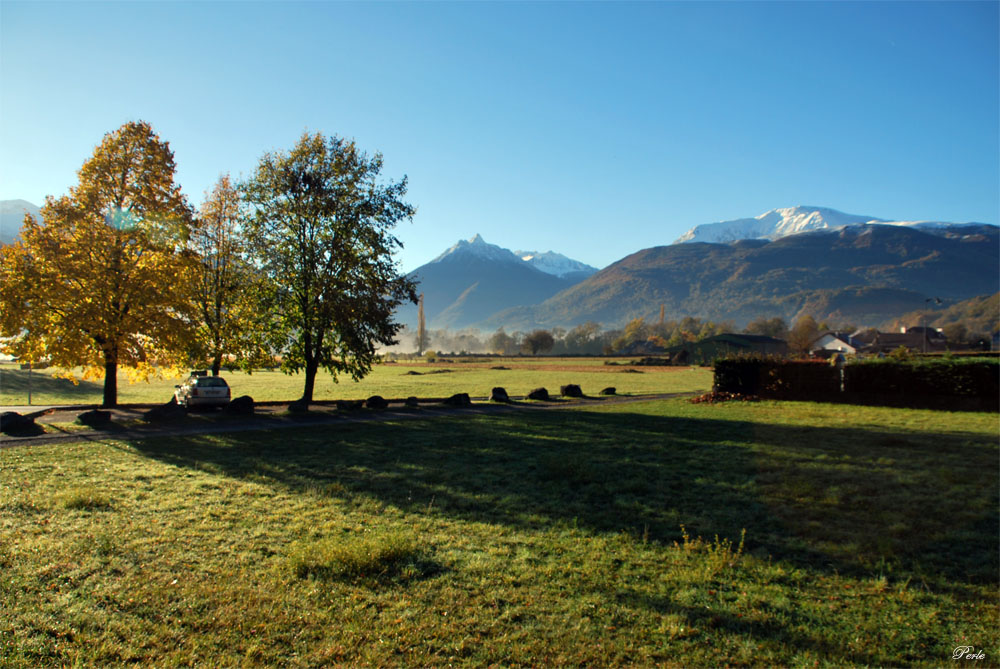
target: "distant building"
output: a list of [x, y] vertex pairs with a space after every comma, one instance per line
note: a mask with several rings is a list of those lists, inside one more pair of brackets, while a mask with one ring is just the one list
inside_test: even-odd
[[827, 358], [837, 353], [848, 354], [855, 354], [865, 346], [864, 342], [857, 339], [850, 333], [829, 331], [823, 334], [814, 341], [810, 346], [810, 354], [820, 357]]
[[718, 358], [734, 355], [749, 355], [786, 356], [788, 348], [786, 341], [762, 335], [746, 334], [735, 334], [730, 333], [712, 336], [697, 342], [689, 342], [682, 345], [669, 348], [665, 351], [674, 359], [680, 361], [684, 364], [698, 364], [709, 363]]
[[920, 326], [908, 328], [903, 332], [897, 333], [886, 333], [875, 330], [859, 331], [850, 336], [856, 341], [863, 345], [856, 352], [868, 354], [888, 353], [900, 347], [904, 347], [915, 352], [929, 352], [944, 351], [948, 349], [948, 343], [946, 338], [938, 329]]

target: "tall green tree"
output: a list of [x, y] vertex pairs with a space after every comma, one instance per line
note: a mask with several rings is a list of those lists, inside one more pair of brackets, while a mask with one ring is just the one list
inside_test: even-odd
[[547, 330], [538, 329], [526, 335], [522, 342], [522, 348], [534, 355], [539, 354], [537, 353], [550, 351], [553, 347], [555, 342], [553, 335]]
[[743, 332], [750, 334], [756, 334], [763, 335], [779, 339], [786, 339], [789, 335], [789, 329], [785, 320], [780, 317], [767, 318], [762, 316], [749, 322]]
[[588, 321], [570, 329], [566, 334], [564, 339], [567, 352], [572, 353], [600, 353], [602, 348], [599, 336], [601, 331], [600, 324], [593, 321]]
[[318, 369], [323, 368], [335, 376], [346, 373], [357, 381], [368, 373], [376, 359], [376, 345], [392, 345], [401, 326], [392, 320], [394, 309], [405, 301], [416, 302], [415, 283], [400, 274], [391, 254], [402, 245], [392, 232], [397, 223], [414, 215], [415, 208], [404, 201], [408, 180], [384, 183], [378, 179], [384, 164], [380, 154], [369, 157], [350, 140], [306, 133], [290, 151], [264, 154], [250, 179], [243, 186], [244, 196], [251, 209], [246, 225], [251, 258], [271, 286], [262, 309], [275, 317], [277, 342], [282, 354], [282, 369], [289, 373], [304, 371], [303, 402], [312, 401]]
[[789, 350], [792, 354], [803, 356], [808, 354], [810, 347], [819, 335], [819, 327], [813, 316], [806, 314], [797, 319], [789, 333], [788, 344]]
[[614, 341], [613, 346], [616, 351], [621, 351], [638, 341], [646, 341], [651, 334], [649, 324], [641, 317], [632, 320], [626, 325], [624, 333]]
[[44, 357], [62, 368], [85, 367], [84, 378], [104, 378], [103, 406], [117, 405], [117, 374], [120, 366], [134, 378], [148, 377], [155, 365], [180, 365], [186, 354], [191, 334], [190, 285], [192, 258], [184, 250], [192, 218], [191, 210], [174, 179], [175, 167], [173, 153], [146, 122], [129, 122], [106, 136], [78, 172], [79, 184], [57, 199], [49, 195], [41, 212], [44, 226], [27, 215], [20, 242], [0, 250], [0, 337], [7, 339], [3, 349], [30, 360]]
[[246, 259], [247, 246], [243, 228], [244, 209], [239, 191], [228, 175], [221, 175], [200, 209], [191, 236], [190, 246], [198, 260], [194, 299], [200, 320], [196, 356], [207, 356], [210, 361], [213, 375], [219, 376], [223, 359], [229, 356], [249, 369], [268, 362], [266, 351], [267, 315], [260, 312], [255, 298], [263, 288], [260, 275]]
[[516, 332], [510, 334], [506, 333], [502, 325], [488, 340], [488, 348], [490, 352], [500, 355], [512, 355], [517, 353], [521, 347], [522, 337], [520, 333]]

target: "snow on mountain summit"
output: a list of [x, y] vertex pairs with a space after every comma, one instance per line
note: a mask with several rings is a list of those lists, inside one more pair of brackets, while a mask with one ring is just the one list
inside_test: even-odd
[[477, 233], [472, 239], [461, 240], [430, 262], [435, 263], [446, 261], [471, 258], [479, 261], [509, 263], [528, 266], [544, 273], [562, 278], [569, 275], [586, 276], [597, 272], [595, 268], [552, 251], [541, 253], [529, 251], [519, 251], [513, 252], [505, 248], [487, 242]]
[[446, 259], [464, 256], [470, 256], [484, 260], [514, 263], [522, 263], [522, 259], [509, 250], [487, 242], [477, 233], [473, 238], [466, 240], [461, 240], [430, 262], [435, 263]]
[[674, 244], [692, 242], [725, 243], [747, 239], [759, 239], [774, 240], [791, 235], [810, 231], [839, 229], [849, 226], [880, 224], [918, 228], [926, 231], [938, 229], [983, 225], [978, 223], [954, 223], [935, 221], [905, 221], [881, 219], [869, 216], [847, 214], [833, 209], [821, 207], [798, 206], [772, 210], [753, 218], [740, 219], [697, 225], [676, 240]]
[[838, 228], [850, 225], [886, 222], [870, 216], [851, 215], [829, 208], [802, 206], [772, 210], [753, 218], [748, 218], [697, 225], [677, 239], [674, 243], [699, 242], [722, 243], [745, 239], [766, 239], [773, 240], [789, 235], [807, 231]]
[[597, 269], [582, 262], [571, 259], [564, 255], [551, 251], [541, 253], [534, 251], [525, 251], [520, 250], [513, 252], [524, 261], [536, 268], [546, 273], [561, 277], [574, 273], [582, 272], [589, 274], [596, 273]]

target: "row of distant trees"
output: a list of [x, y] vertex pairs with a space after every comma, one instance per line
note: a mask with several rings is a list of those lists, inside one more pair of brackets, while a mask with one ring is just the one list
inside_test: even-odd
[[251, 176], [238, 184], [223, 174], [197, 211], [189, 205], [176, 182], [173, 152], [146, 122], [131, 122], [108, 134], [78, 172], [79, 182], [64, 196], [47, 198], [38, 222], [27, 214], [19, 242], [0, 250], [0, 340], [4, 351], [27, 361], [47, 360], [61, 368], [85, 367], [85, 378], [104, 378], [104, 406], [117, 404], [117, 372], [121, 367], [132, 378], [146, 378], [157, 370], [208, 364], [217, 375], [224, 360], [251, 369], [278, 359], [284, 372], [304, 372], [303, 400], [311, 402], [318, 369], [360, 378], [372, 368], [378, 347], [393, 344], [399, 328], [391, 316], [400, 303], [416, 300], [414, 283], [399, 274], [391, 256], [400, 244], [391, 231], [400, 220], [413, 218], [414, 208], [404, 201], [408, 181], [381, 182], [382, 155], [368, 156], [347, 139], [305, 133], [291, 150], [263, 154]]
[[[738, 328], [730, 322], [719, 322], [693, 317], [671, 320], [648, 321], [643, 318], [635, 318], [623, 328], [604, 329], [601, 324], [590, 321], [570, 329], [561, 328], [541, 329], [526, 332], [500, 329], [490, 334], [473, 328], [454, 331], [444, 329], [432, 330], [422, 329], [413, 342], [420, 342], [419, 353], [428, 350], [456, 353], [489, 353], [502, 355], [535, 354], [569, 355], [596, 355], [622, 353], [640, 341], [667, 348], [701, 340], [718, 334], [739, 333], [763, 335], [786, 341], [792, 355], [805, 355], [821, 333], [828, 331], [856, 332], [859, 326], [848, 322], [818, 322], [812, 315], [803, 315], [791, 323], [780, 317], [760, 317], [751, 321], [744, 328]], [[958, 344], [974, 342], [989, 336], [979, 323], [970, 320], [971, 326], [967, 326], [965, 321], [957, 321], [943, 324], [942, 331], [948, 341]], [[1000, 298], [1000, 294], [981, 298], [975, 306], [993, 315]], [[401, 334], [403, 343], [392, 350], [399, 352], [413, 351], [408, 331]], [[921, 313], [909, 318], [910, 325], [920, 324], [931, 319]], [[890, 326], [893, 331], [906, 324], [905, 319]]]
[[[592, 321], [570, 328], [538, 329], [526, 332], [506, 330], [502, 327], [492, 333], [484, 333], [477, 329], [451, 330], [418, 330], [412, 344], [407, 343], [410, 333], [402, 332], [401, 339], [405, 342], [393, 350], [400, 351], [411, 351], [419, 344], [419, 354], [426, 350], [456, 353], [489, 353], [501, 355], [536, 354], [565, 355], [596, 355], [622, 353], [638, 342], [645, 342], [664, 348], [695, 342], [720, 334], [740, 332], [765, 335], [787, 341], [792, 353], [805, 353], [821, 332], [830, 328], [828, 323], [819, 323], [811, 316], [800, 317], [792, 326], [781, 317], [755, 319], [740, 330], [730, 322], [720, 322], [688, 316], [678, 320], [647, 321], [643, 318], [632, 319], [624, 328], [604, 329], [601, 324]], [[854, 326], [846, 325], [842, 329], [849, 329]]]

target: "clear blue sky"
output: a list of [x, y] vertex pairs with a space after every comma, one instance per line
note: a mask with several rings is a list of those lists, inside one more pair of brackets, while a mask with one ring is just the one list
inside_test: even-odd
[[387, 178], [408, 176], [417, 218], [397, 229], [406, 249], [398, 258], [406, 271], [424, 263], [458, 240], [481, 233], [487, 241], [507, 247], [557, 251], [600, 267], [644, 247], [670, 243], [694, 224], [752, 216], [774, 208], [806, 204], [883, 218], [997, 222], [1000, 205], [998, 2], [589, 3], [357, 3], [323, 2], [64, 3], [0, 2], [0, 199], [25, 199], [40, 205], [47, 194], [65, 194], [103, 134], [130, 120], [147, 119], [175, 151], [178, 181], [196, 207], [221, 172], [248, 175], [264, 151], [289, 149], [305, 129], [354, 138], [365, 150], [384, 153]]

